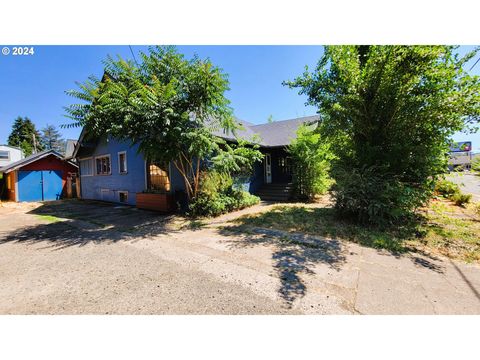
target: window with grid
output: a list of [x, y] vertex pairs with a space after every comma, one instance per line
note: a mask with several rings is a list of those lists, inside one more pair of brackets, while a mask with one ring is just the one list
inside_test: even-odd
[[111, 172], [110, 157], [109, 155], [107, 156], [97, 157], [96, 160], [96, 174], [99, 175], [109, 175]]
[[278, 159], [278, 163], [280, 170], [283, 174], [291, 174], [292, 172], [292, 162], [291, 157], [287, 156], [288, 157], [279, 157]]
[[9, 160], [10, 156], [10, 152], [8, 151], [0, 151], [0, 160]]
[[169, 176], [169, 169], [168, 164], [164, 163], [149, 163], [149, 189], [151, 190], [166, 191], [170, 191], [171, 187]]

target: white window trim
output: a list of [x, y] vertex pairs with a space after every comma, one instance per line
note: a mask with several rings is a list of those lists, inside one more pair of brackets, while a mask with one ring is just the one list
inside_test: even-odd
[[[117, 191], [118, 195], [118, 202], [121, 203], [128, 203], [129, 192], [127, 191], [123, 191], [123, 190], [121, 191]], [[124, 202], [120, 201], [120, 194], [125, 194], [126, 196], [126, 201]]]
[[[110, 154], [103, 154], [105, 155], [101, 155], [95, 156], [94, 167], [94, 172], [95, 176], [106, 176], [111, 175], [112, 171], [112, 167], [111, 156]], [[110, 169], [109, 173], [102, 174], [98, 174], [97, 172], [97, 168], [96, 161], [98, 158], [104, 158], [107, 157], [109, 158], [110, 165]]]
[[91, 167], [92, 173], [89, 175], [80, 174], [81, 177], [85, 177], [94, 176], [94, 175], [96, 171], [95, 165], [95, 161], [93, 161], [93, 157], [88, 157], [86, 158], [78, 158], [79, 165], [79, 169], [81, 169], [80, 164], [81, 161], [90, 160], [92, 160], [91, 165]]
[[[122, 175], [124, 175], [128, 173], [128, 167], [127, 152], [125, 151], [121, 151], [117, 153], [118, 165], [118, 173]], [[121, 172], [120, 159], [120, 155], [123, 154], [125, 155], [125, 171], [123, 172]]]

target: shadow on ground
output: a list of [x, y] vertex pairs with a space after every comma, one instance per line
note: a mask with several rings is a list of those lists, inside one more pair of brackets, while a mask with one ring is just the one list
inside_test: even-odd
[[39, 207], [28, 212], [28, 214], [36, 215], [49, 222], [21, 228], [10, 232], [0, 238], [0, 244], [10, 242], [20, 242], [30, 244], [41, 242], [48, 243], [48, 246], [60, 249], [71, 246], [81, 246], [91, 243], [113, 243], [123, 240], [152, 237], [157, 235], [173, 233], [179, 230], [172, 227], [172, 222], [177, 218], [173, 215], [164, 215], [154, 212], [140, 210], [129, 206], [118, 206], [102, 202], [82, 200], [67, 200], [54, 202], [46, 202]]
[[272, 258], [274, 262], [274, 268], [281, 282], [279, 293], [290, 307], [296, 299], [304, 296], [307, 291], [305, 283], [302, 279], [303, 275], [313, 274], [314, 265], [322, 263], [337, 271], [341, 269], [346, 260], [347, 251], [345, 241], [353, 242], [365, 246], [376, 248], [379, 254], [398, 258], [406, 257], [412, 261], [415, 266], [427, 269], [441, 274], [445, 270], [440, 259], [420, 251], [412, 252], [410, 248], [404, 246], [403, 242], [407, 239], [421, 236], [413, 226], [404, 226], [388, 231], [375, 228], [363, 227], [337, 217], [333, 208], [329, 207], [283, 206], [278, 206], [267, 212], [241, 217], [233, 221], [231, 225], [223, 227], [220, 231], [222, 235], [232, 238], [228, 242], [231, 247], [250, 247], [260, 245], [270, 245], [274, 247]]
[[266, 245], [272, 245], [274, 249], [272, 256], [274, 263], [274, 269], [280, 281], [279, 295], [285, 302], [288, 307], [291, 307], [296, 299], [303, 297], [307, 293], [307, 288], [302, 278], [303, 275], [313, 275], [315, 265], [321, 263], [327, 264], [332, 269], [338, 271], [345, 261], [345, 249], [341, 242], [334, 240], [323, 240], [315, 239], [307, 235], [299, 234], [287, 234], [281, 231], [255, 228], [250, 228], [241, 225], [237, 226], [228, 226], [219, 230], [221, 234], [230, 238], [227, 242], [231, 248], [251, 247], [263, 244]]

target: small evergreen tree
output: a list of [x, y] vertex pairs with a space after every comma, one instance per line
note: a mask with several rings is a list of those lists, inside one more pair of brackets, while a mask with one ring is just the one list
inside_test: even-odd
[[27, 117], [19, 117], [16, 118], [12, 127], [12, 130], [8, 138], [8, 145], [17, 147], [21, 148], [25, 156], [29, 156], [36, 151], [38, 152], [44, 149], [41, 139], [40, 133], [36, 129], [35, 124]]
[[63, 154], [65, 149], [65, 141], [62, 137], [60, 133], [54, 125], [47, 124], [45, 128], [42, 129], [42, 133], [41, 142], [43, 147], [48, 150], [52, 149], [58, 152]]

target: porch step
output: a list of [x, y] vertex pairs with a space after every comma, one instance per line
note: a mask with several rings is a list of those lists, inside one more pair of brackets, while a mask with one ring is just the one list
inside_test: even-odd
[[292, 193], [293, 188], [291, 182], [286, 184], [265, 184], [257, 191], [256, 195], [262, 199], [260, 200], [271, 201], [277, 201], [284, 202], [290, 200]]

